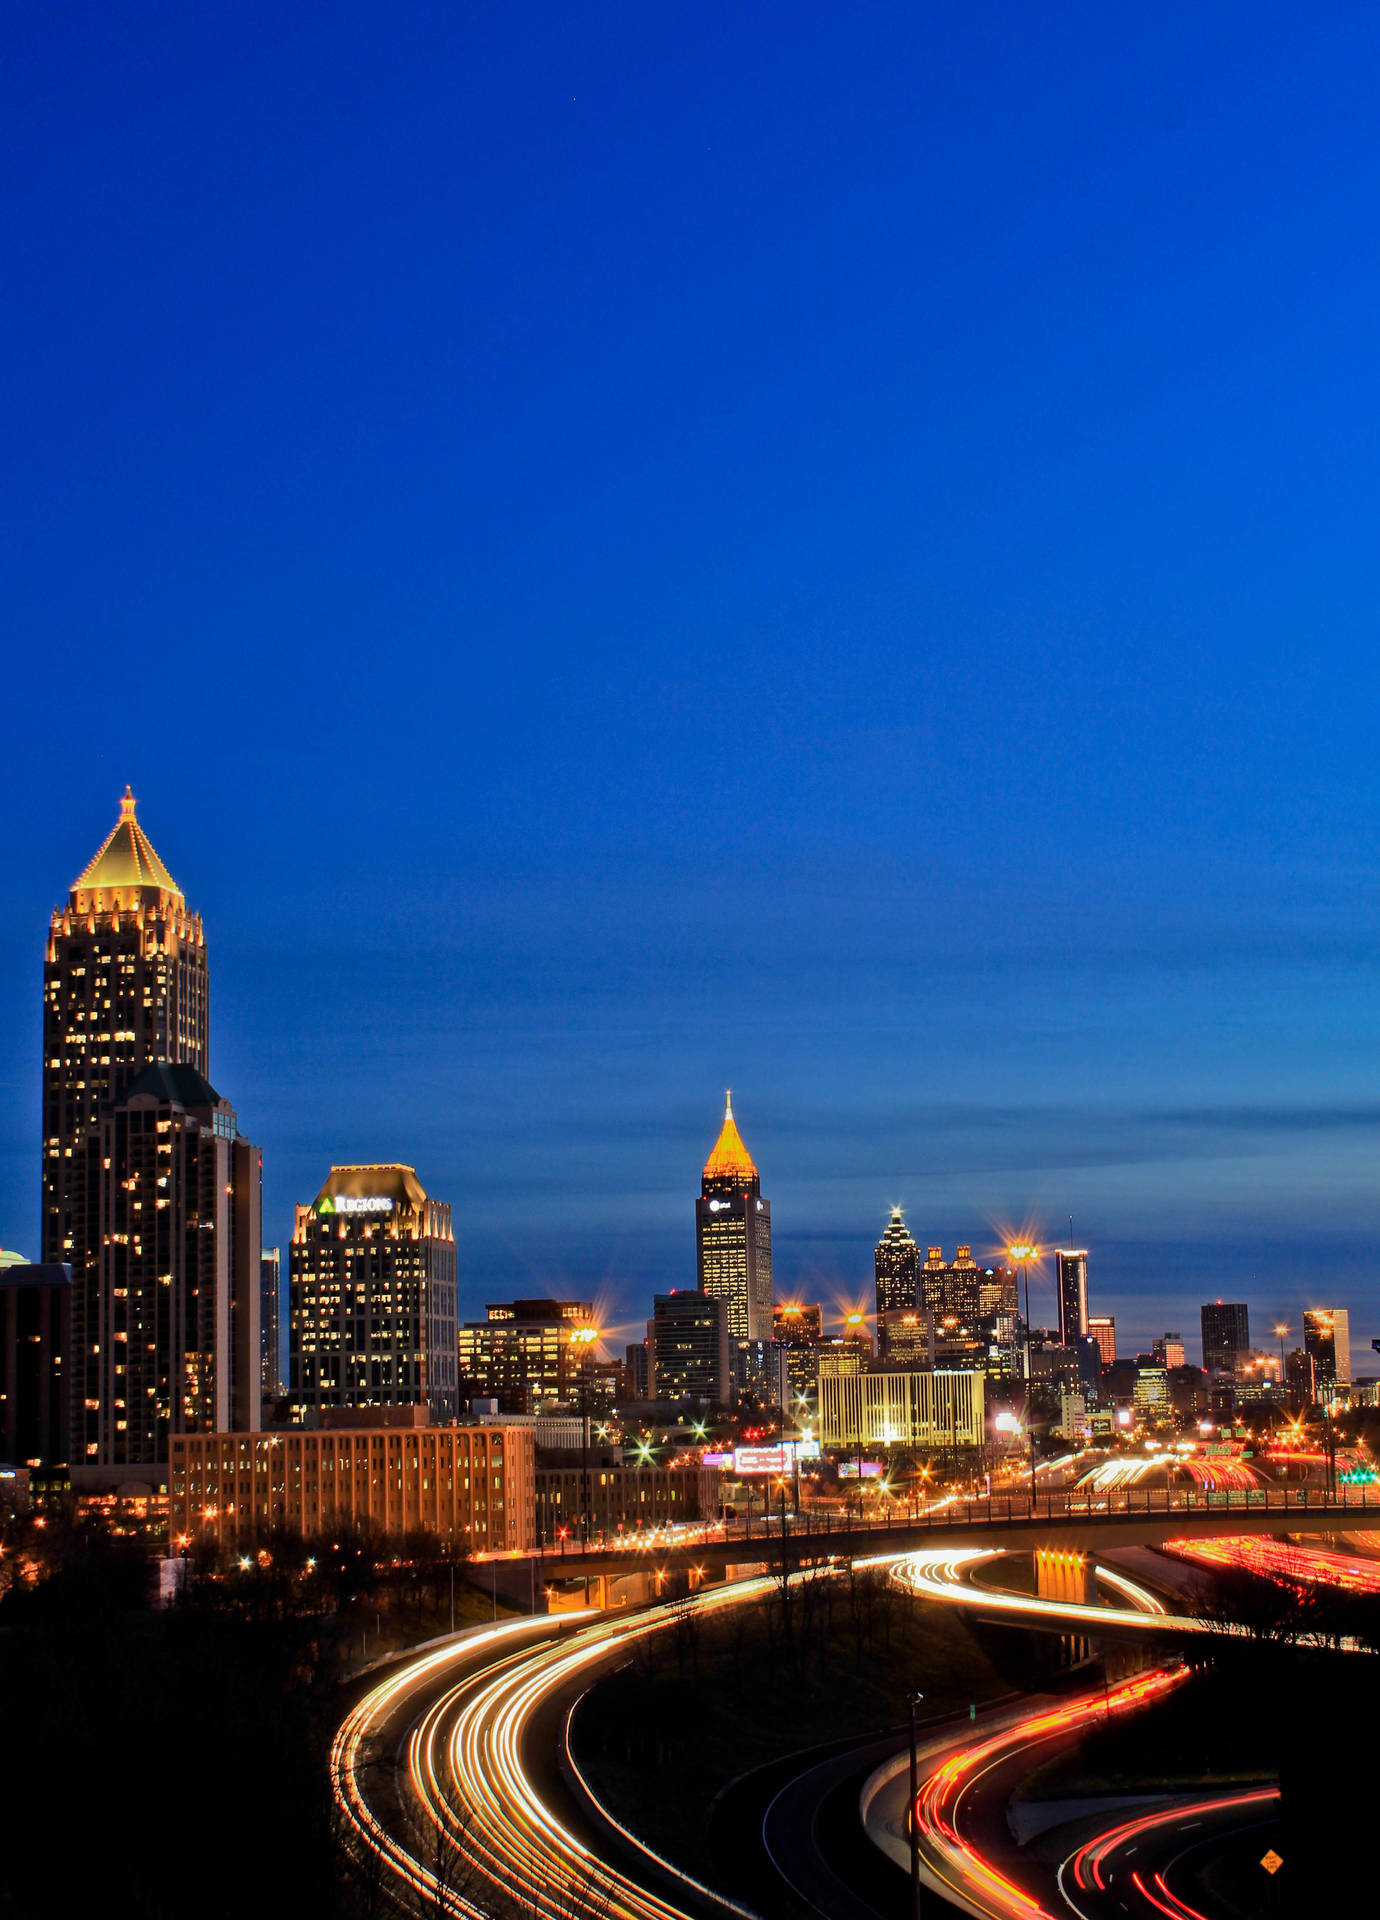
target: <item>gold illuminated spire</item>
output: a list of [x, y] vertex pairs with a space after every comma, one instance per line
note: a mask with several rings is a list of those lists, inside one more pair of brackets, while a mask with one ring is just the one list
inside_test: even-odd
[[740, 1136], [733, 1117], [730, 1090], [726, 1094], [725, 1116], [719, 1136], [704, 1168], [703, 1181], [755, 1181], [758, 1177], [758, 1171]]
[[136, 801], [128, 784], [120, 806], [120, 818], [94, 857], [75, 882], [73, 894], [146, 888], [169, 894], [181, 901], [181, 892], [136, 819]]

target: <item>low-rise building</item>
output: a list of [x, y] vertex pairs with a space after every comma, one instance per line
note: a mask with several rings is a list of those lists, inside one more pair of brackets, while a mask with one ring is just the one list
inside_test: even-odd
[[278, 1433], [173, 1435], [168, 1524], [172, 1540], [210, 1538], [223, 1548], [247, 1545], [279, 1529], [309, 1539], [343, 1526], [392, 1534], [421, 1530], [458, 1541], [474, 1552], [524, 1550], [535, 1544], [535, 1448], [532, 1430], [503, 1425], [440, 1427], [427, 1425], [425, 1408], [323, 1409], [319, 1428]]
[[858, 1446], [981, 1446], [985, 1439], [983, 1374], [973, 1370], [909, 1371], [886, 1369], [852, 1375], [820, 1374], [820, 1439], [825, 1450]]
[[718, 1517], [719, 1475], [716, 1469], [700, 1466], [660, 1468], [600, 1463], [588, 1465], [541, 1466], [535, 1471], [538, 1538], [549, 1547], [561, 1539], [562, 1529], [571, 1541], [601, 1537], [676, 1524], [712, 1521]]

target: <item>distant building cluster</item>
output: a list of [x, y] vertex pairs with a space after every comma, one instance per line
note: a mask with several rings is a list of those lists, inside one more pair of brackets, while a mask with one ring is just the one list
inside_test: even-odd
[[[827, 1319], [821, 1304], [779, 1298], [773, 1282], [772, 1211], [728, 1098], [695, 1198], [696, 1284], [655, 1292], [642, 1338], [609, 1356], [592, 1301], [539, 1295], [487, 1303], [483, 1319], [462, 1319], [453, 1214], [402, 1161], [331, 1165], [314, 1197], [297, 1206], [286, 1261], [263, 1244], [261, 1155], [209, 1077], [209, 970], [205, 929], [147, 838], [128, 788], [116, 824], [51, 918], [44, 969], [40, 1260], [0, 1255], [0, 1459], [44, 1491], [167, 1498], [173, 1537], [208, 1534], [225, 1546], [285, 1528], [311, 1538], [342, 1523], [433, 1531], [497, 1552], [586, 1533], [707, 1519], [723, 1505], [729, 1476], [800, 1474], [801, 1465], [862, 1479], [867, 1455], [985, 1459], [1042, 1425], [1070, 1441], [1236, 1418], [1253, 1409], [1325, 1410], [1368, 1388], [1352, 1381], [1347, 1310], [1308, 1308], [1299, 1344], [1253, 1345], [1245, 1303], [1204, 1303], [1199, 1365], [1176, 1330], [1135, 1356], [1119, 1355], [1115, 1317], [1091, 1311], [1087, 1248], [1011, 1245], [992, 1263], [915, 1240], [896, 1206], [874, 1249], [874, 1307]], [[1052, 1266], [1055, 1325], [1032, 1324], [1030, 1277]], [[705, 1440], [708, 1422], [737, 1421], [745, 1442], [724, 1455]]]

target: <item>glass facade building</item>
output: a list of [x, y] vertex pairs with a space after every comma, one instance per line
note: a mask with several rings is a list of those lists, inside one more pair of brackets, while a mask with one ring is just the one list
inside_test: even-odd
[[411, 1166], [388, 1164], [334, 1167], [313, 1203], [297, 1207], [290, 1255], [289, 1390], [293, 1421], [326, 1407], [425, 1405], [436, 1422], [455, 1418], [457, 1410], [456, 1252], [449, 1205], [428, 1197]]

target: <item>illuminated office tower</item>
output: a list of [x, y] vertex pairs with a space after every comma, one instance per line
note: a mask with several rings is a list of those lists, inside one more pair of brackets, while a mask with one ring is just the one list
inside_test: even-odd
[[919, 1249], [906, 1226], [901, 1209], [893, 1206], [888, 1225], [874, 1251], [875, 1296], [877, 1315], [897, 1310], [916, 1311], [919, 1294]]
[[1089, 1332], [1088, 1320], [1087, 1249], [1063, 1249], [1056, 1251], [1056, 1280], [1059, 1316], [1060, 1343], [1071, 1347]]
[[174, 1434], [259, 1430], [261, 1402], [260, 1281], [261, 1231], [261, 1154], [239, 1132], [235, 1111], [191, 1065], [160, 1062], [146, 1067], [113, 1103], [104, 1105], [98, 1127], [85, 1135], [68, 1189], [75, 1240], [89, 1251], [83, 1279], [73, 1292], [72, 1471], [167, 1466]]
[[1346, 1309], [1316, 1309], [1304, 1311], [1304, 1352], [1313, 1361], [1314, 1395], [1317, 1402], [1324, 1406], [1351, 1386], [1349, 1334], [1349, 1315]]
[[1115, 1317], [1110, 1315], [1089, 1315], [1087, 1322], [1088, 1336], [1095, 1340], [1100, 1350], [1102, 1365], [1107, 1366], [1113, 1365], [1117, 1358]]
[[980, 1317], [980, 1293], [987, 1276], [973, 1259], [970, 1245], [958, 1245], [953, 1263], [945, 1263], [942, 1247], [930, 1246], [919, 1273], [920, 1293], [919, 1305], [932, 1314], [938, 1326], [947, 1322], [954, 1326], [973, 1327]]
[[334, 1167], [312, 1205], [297, 1207], [290, 1255], [289, 1390], [294, 1421], [327, 1406], [427, 1406], [434, 1421], [453, 1420], [457, 1411], [456, 1252], [449, 1205], [428, 1197], [411, 1166], [391, 1164]]
[[699, 1291], [725, 1302], [730, 1342], [771, 1340], [772, 1333], [772, 1269], [770, 1205], [761, 1195], [759, 1175], [734, 1122], [729, 1093], [721, 1131], [702, 1173], [702, 1196], [696, 1201], [696, 1220]]
[[1201, 1306], [1202, 1365], [1206, 1372], [1233, 1372], [1250, 1353], [1248, 1307], [1243, 1303], [1224, 1303], [1220, 1300]]
[[544, 1297], [487, 1304], [485, 1321], [466, 1322], [459, 1328], [459, 1395], [464, 1403], [491, 1398], [501, 1412], [534, 1415], [549, 1403], [574, 1401], [593, 1387], [590, 1368], [595, 1359], [599, 1337], [592, 1302]]
[[44, 975], [41, 1256], [43, 1262], [71, 1262], [78, 1295], [84, 1285], [88, 1250], [77, 1242], [72, 1215], [72, 1186], [82, 1142], [99, 1121], [101, 1104], [117, 1099], [142, 1069], [154, 1061], [185, 1063], [204, 1076], [208, 1070], [208, 991], [206, 947], [200, 916], [189, 912], [183, 895], [137, 822], [135, 798], [127, 787], [118, 822], [71, 888], [67, 903], [51, 915]]
[[652, 1399], [675, 1401], [686, 1398], [714, 1405], [727, 1400], [731, 1375], [727, 1309], [721, 1297], [686, 1291], [654, 1296], [653, 1316], [648, 1325], [650, 1345], [650, 1390]]

